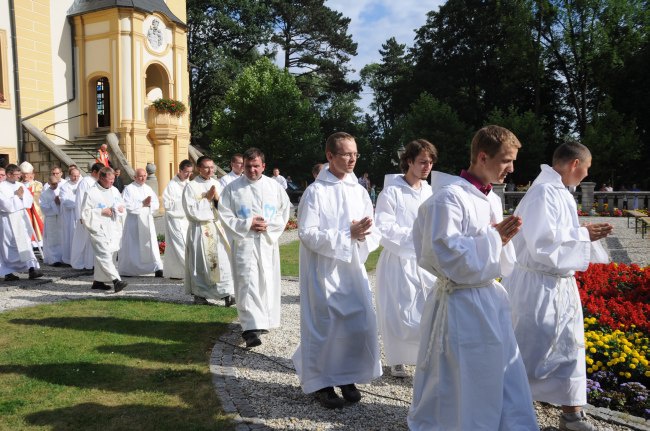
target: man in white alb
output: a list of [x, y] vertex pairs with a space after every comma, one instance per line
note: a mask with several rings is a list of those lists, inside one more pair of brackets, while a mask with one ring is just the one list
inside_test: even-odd
[[118, 264], [119, 273], [123, 276], [136, 276], [154, 273], [156, 277], [163, 277], [163, 265], [160, 254], [154, 222], [153, 215], [159, 208], [159, 201], [156, 193], [145, 182], [147, 178], [146, 170], [138, 167], [135, 171], [134, 182], [125, 187], [122, 195], [127, 212], [119, 255]]
[[73, 241], [74, 232], [79, 219], [80, 218], [77, 212], [76, 197], [76, 193], [80, 177], [80, 171], [76, 168], [70, 169], [67, 181], [63, 184], [59, 186], [60, 190], [59, 197], [61, 204], [62, 244], [62, 262], [68, 266], [71, 262], [71, 252]]
[[288, 196], [277, 182], [263, 175], [265, 167], [264, 155], [258, 148], [250, 148], [244, 154], [244, 176], [232, 182], [222, 193], [219, 203], [219, 211], [231, 238], [235, 295], [238, 313], [243, 332], [242, 335], [248, 348], [257, 346], [261, 344], [260, 334], [280, 326], [280, 261], [278, 241], [289, 218], [290, 204]]
[[164, 274], [166, 277], [174, 279], [183, 279], [185, 271], [185, 251], [188, 227], [189, 225], [182, 203], [183, 190], [187, 184], [194, 169], [193, 163], [189, 160], [183, 160], [179, 165], [178, 173], [170, 181], [163, 193], [163, 203], [165, 211], [165, 251], [163, 256]]
[[231, 182], [235, 180], [243, 175], [244, 164], [243, 159], [243, 155], [239, 153], [235, 153], [231, 158], [231, 171], [227, 174], [220, 178], [219, 181], [223, 189]]
[[62, 228], [61, 205], [59, 184], [60, 180], [58, 176], [51, 174], [49, 180], [40, 197], [40, 206], [44, 216], [43, 253], [43, 263], [57, 267], [62, 265]]
[[281, 175], [280, 176], [280, 172], [278, 168], [274, 168], [272, 172], [273, 172], [273, 174], [272, 178], [280, 184], [285, 191], [288, 187], [288, 184], [285, 178]]
[[202, 156], [197, 161], [198, 174], [183, 190], [182, 204], [189, 223], [185, 253], [185, 267], [184, 282], [185, 292], [193, 296], [195, 305], [209, 305], [208, 299], [224, 299], [226, 307], [234, 304], [234, 290], [230, 257], [230, 245], [217, 211], [217, 204], [221, 191], [221, 185], [213, 178], [215, 167], [213, 160], [207, 156]]
[[7, 180], [0, 182], [0, 276], [4, 276], [5, 281], [15, 281], [20, 279], [14, 272], [29, 271], [29, 279], [42, 278], [43, 274], [39, 269], [39, 264], [33, 252], [31, 239], [33, 230], [30, 219], [27, 213], [27, 208], [32, 208], [33, 202], [33, 196], [20, 181], [21, 171], [17, 165], [9, 164], [5, 169]]
[[387, 365], [391, 366], [391, 374], [395, 377], [404, 377], [408, 375], [404, 365], [415, 365], [420, 341], [420, 321], [425, 301], [435, 282], [435, 277], [417, 265], [412, 229], [420, 205], [432, 195], [431, 187], [426, 181], [437, 158], [436, 148], [429, 142], [422, 138], [408, 143], [400, 157], [400, 167], [403, 175], [386, 175], [383, 189], [378, 198], [375, 213], [375, 223], [382, 236], [380, 244], [384, 247], [377, 265], [376, 292], [375, 296], [378, 322]]
[[82, 203], [81, 218], [89, 234], [94, 252], [94, 272], [92, 289], [111, 290], [107, 282], [112, 282], [115, 293], [119, 292], [127, 286], [126, 282], [122, 280], [116, 266], [117, 253], [120, 248], [120, 244], [123, 233], [123, 226], [126, 209], [121, 195], [112, 185], [115, 178], [114, 171], [108, 167], [103, 167], [99, 173], [97, 183], [86, 192]]
[[470, 166], [457, 177], [436, 172], [432, 179], [433, 195], [420, 206], [413, 230], [418, 265], [437, 276], [436, 286], [426, 301], [421, 321], [421, 339], [413, 385], [413, 398], [408, 417], [408, 425], [411, 430], [488, 430], [492, 431], [539, 430], [523, 363], [516, 342], [512, 325], [508, 295], [496, 279], [510, 272], [515, 261], [511, 238], [520, 231], [522, 220], [513, 215], [504, 220], [501, 200], [492, 190], [492, 183], [503, 183], [507, 175], [514, 171], [514, 162], [521, 144], [514, 134], [503, 127], [491, 125], [480, 129], [471, 141]]
[[80, 180], [76, 190], [76, 197], [77, 213], [79, 220], [74, 230], [70, 262], [71, 266], [75, 269], [93, 269], [94, 265], [95, 256], [88, 232], [81, 219], [81, 207], [86, 193], [90, 188], [94, 186], [99, 176], [99, 172], [104, 166], [100, 163], [94, 163], [91, 167], [91, 173]]
[[[366, 384], [382, 375], [376, 320], [368, 278], [364, 265], [369, 254], [379, 246], [380, 233], [373, 225], [373, 207], [367, 192], [358, 182], [353, 171], [359, 156], [355, 139], [349, 133], [337, 132], [328, 137], [325, 148], [328, 163], [320, 172], [316, 180], [305, 191], [300, 201], [298, 212], [298, 221], [300, 241], [300, 285], [301, 333], [300, 344], [292, 358], [304, 393], [312, 393], [324, 408], [342, 408], [346, 401], [353, 403], [359, 402], [362, 396], [355, 384]], [[334, 386], [340, 387], [343, 399], [335, 392]]]
[[596, 223], [580, 226], [575, 199], [566, 187], [576, 186], [587, 176], [592, 157], [586, 146], [576, 142], [561, 144], [554, 152], [552, 166], [542, 165], [541, 172], [516, 208], [515, 214], [524, 220], [521, 232], [512, 240], [518, 258], [513, 273], [501, 281], [509, 294], [515, 333], [522, 356], [534, 400], [563, 406], [559, 429], [565, 431], [595, 431], [596, 427], [590, 423], [582, 408], [587, 402], [586, 365], [582, 304], [574, 276], [575, 271], [585, 271], [595, 256], [592, 244], [610, 234], [613, 227], [608, 223]]

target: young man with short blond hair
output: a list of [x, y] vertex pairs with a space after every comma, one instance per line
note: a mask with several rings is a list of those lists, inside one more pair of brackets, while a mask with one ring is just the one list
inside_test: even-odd
[[521, 145], [513, 133], [500, 126], [486, 126], [478, 131], [472, 140], [470, 166], [457, 177], [436, 172], [432, 177], [433, 194], [419, 209], [413, 230], [418, 265], [438, 277], [433, 292], [427, 299], [421, 321], [421, 338], [413, 387], [413, 399], [407, 420], [410, 430], [462, 430], [471, 431], [479, 429], [499, 431], [539, 429], [523, 363], [518, 350], [512, 326], [508, 296], [504, 288], [495, 280], [510, 272], [515, 261], [511, 240], [520, 230], [522, 221], [517, 215], [503, 219], [502, 202], [492, 190], [492, 183], [503, 183], [507, 175], [514, 171], [514, 162]]

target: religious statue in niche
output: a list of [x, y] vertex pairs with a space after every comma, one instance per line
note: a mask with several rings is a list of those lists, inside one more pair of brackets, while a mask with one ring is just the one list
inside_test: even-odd
[[161, 22], [157, 19], [154, 19], [152, 22], [150, 27], [147, 33], [147, 38], [152, 48], [156, 49], [160, 49], [163, 44], [163, 35], [162, 31], [159, 27]]

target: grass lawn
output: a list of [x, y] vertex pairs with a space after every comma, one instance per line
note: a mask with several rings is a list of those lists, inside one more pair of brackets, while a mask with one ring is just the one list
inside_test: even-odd
[[[281, 276], [298, 276], [299, 272], [299, 241], [295, 241], [280, 246], [281, 266]], [[376, 267], [379, 256], [383, 248], [380, 246], [379, 248], [370, 254], [365, 264], [367, 272], [373, 271]]]
[[217, 338], [236, 315], [235, 308], [207, 307], [138, 300], [118, 299], [73, 301], [14, 310], [0, 314], [0, 430], [175, 430], [234, 430], [234, 423], [223, 412], [213, 386], [209, 368], [210, 352]]

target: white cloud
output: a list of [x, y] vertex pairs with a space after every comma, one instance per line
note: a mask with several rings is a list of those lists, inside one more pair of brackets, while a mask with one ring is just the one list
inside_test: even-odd
[[[351, 78], [358, 79], [361, 68], [367, 64], [380, 61], [379, 49], [385, 41], [393, 36], [400, 43], [412, 46], [415, 36], [415, 30], [425, 24], [427, 13], [432, 10], [437, 10], [444, 1], [440, 0], [423, 1], [419, 0], [326, 0], [326, 6], [341, 13], [346, 17], [350, 18], [349, 32], [358, 45], [357, 56], [351, 59], [351, 66], [355, 71]], [[371, 95], [364, 94], [360, 105], [365, 108], [371, 102]], [[365, 94], [370, 90], [364, 90]]]

